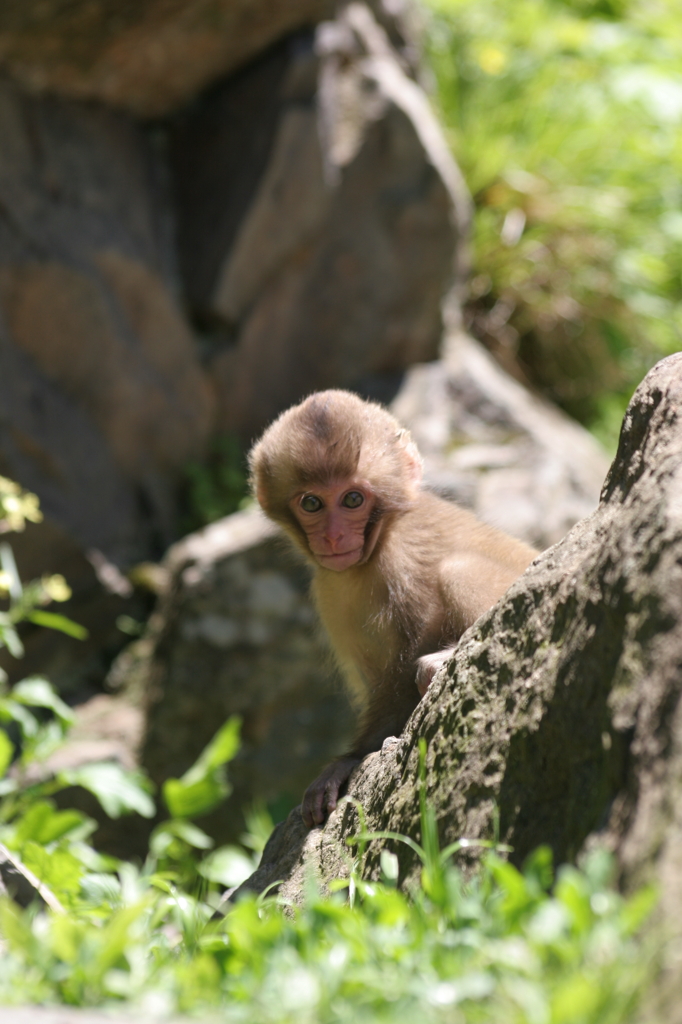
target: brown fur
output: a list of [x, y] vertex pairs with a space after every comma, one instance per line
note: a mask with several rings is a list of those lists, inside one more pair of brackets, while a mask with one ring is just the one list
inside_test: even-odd
[[[344, 391], [328, 391], [314, 395], [281, 415], [253, 448], [250, 458], [254, 491], [266, 513], [282, 525], [315, 566], [312, 594], [340, 666], [362, 714], [356, 743], [333, 778], [334, 765], [311, 786], [305, 800], [313, 790], [320, 806], [335, 807], [338, 788], [358, 759], [380, 747], [385, 737], [399, 733], [420, 698], [416, 683], [419, 658], [452, 648], [466, 629], [501, 596], [537, 553], [525, 544], [479, 522], [472, 514], [419, 488], [420, 460], [410, 436], [386, 410]], [[338, 572], [321, 567], [312, 556], [306, 532], [291, 509], [292, 497], [301, 490], [355, 477], [368, 480], [375, 503], [367, 522], [365, 538], [373, 537], [367, 560]], [[309, 824], [320, 819], [304, 802], [304, 815]]]

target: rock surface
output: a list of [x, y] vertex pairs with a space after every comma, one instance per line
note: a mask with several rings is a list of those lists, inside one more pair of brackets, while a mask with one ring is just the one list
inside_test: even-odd
[[[369, 827], [419, 836], [419, 799], [416, 785], [419, 737], [428, 741], [426, 795], [436, 811], [442, 842], [493, 836], [496, 807], [500, 814], [500, 839], [513, 847], [512, 859], [519, 864], [538, 844], [549, 843], [558, 862], [575, 857], [586, 844], [600, 842], [615, 852], [626, 888], [648, 879], [657, 880], [666, 896], [661, 909], [668, 927], [678, 936], [682, 918], [680, 784], [682, 749], [682, 353], [657, 363], [635, 394], [626, 415], [618, 453], [605, 482], [598, 510], [574, 527], [565, 539], [538, 557], [507, 595], [466, 634], [450, 664], [439, 674], [400, 738], [363, 762], [352, 778], [349, 793], [363, 804]], [[279, 878], [284, 896], [299, 901], [307, 863], [314, 866], [323, 882], [347, 871], [345, 839], [359, 828], [356, 811], [348, 804], [335, 812], [323, 829], [306, 832], [296, 809], [271, 837], [260, 868], [244, 887], [259, 890]], [[374, 842], [365, 858], [364, 871], [370, 877], [378, 876], [380, 843]], [[403, 878], [416, 868], [405, 847], [396, 848]], [[679, 963], [671, 968], [670, 991], [679, 990]]]
[[176, 0], [170, 3], [165, 0], [98, 0], [79, 0], [66, 4], [57, 0], [5, 0], [0, 11], [0, 67], [29, 91], [52, 91], [71, 98], [97, 100], [144, 117], [157, 117], [181, 106], [217, 78], [227, 75], [278, 39], [300, 26], [313, 24], [332, 13], [332, 0]]
[[249, 442], [276, 414], [311, 390], [332, 386], [368, 387], [373, 376], [394, 373], [437, 354], [442, 329], [441, 302], [453, 280], [461, 282], [469, 209], [467, 192], [425, 96], [405, 70], [387, 35], [364, 4], [351, 3], [335, 21], [321, 25], [314, 36], [299, 37], [220, 89], [182, 119], [172, 140], [178, 189], [180, 260], [197, 317], [212, 328], [215, 353], [208, 366], [218, 394], [218, 424]]
[[[183, 106], [214, 81], [229, 75], [284, 36], [333, 16], [336, 0], [131, 0], [4, 0], [0, 10], [0, 70], [30, 92], [50, 92], [74, 99], [95, 100], [145, 118], [163, 116]], [[418, 16], [412, 0], [371, 0], [376, 14], [391, 31], [392, 40], [402, 47], [406, 60], [415, 59], [412, 49]]]
[[4, 141], [0, 162], [0, 433], [0, 470], [39, 495], [44, 513], [84, 548], [97, 548], [116, 564], [126, 565], [166, 546], [173, 535], [173, 475], [189, 458], [200, 455], [212, 421], [212, 396], [189, 329], [173, 294], [172, 259], [163, 212], [153, 198], [154, 162], [145, 138], [130, 120], [106, 111], [50, 98], [29, 98], [7, 83], [0, 84], [0, 128]]
[[454, 329], [445, 335], [441, 360], [409, 369], [391, 409], [398, 419], [409, 427], [424, 458], [425, 484], [444, 496], [467, 506], [486, 522], [543, 549], [563, 538], [571, 527], [595, 508], [601, 485], [608, 468], [608, 457], [591, 435], [555, 407], [531, 393], [507, 375], [474, 339]]

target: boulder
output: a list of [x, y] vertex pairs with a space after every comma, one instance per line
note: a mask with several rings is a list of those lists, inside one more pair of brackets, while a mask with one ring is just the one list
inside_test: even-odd
[[213, 355], [209, 365], [218, 396], [218, 424], [248, 442], [281, 410], [316, 388], [347, 385], [368, 392], [376, 376], [398, 373], [413, 363], [436, 357], [442, 331], [442, 299], [453, 283], [462, 283], [470, 203], [460, 175], [424, 93], [411, 78], [387, 33], [363, 3], [344, 6], [336, 21], [321, 24], [314, 34], [295, 38], [216, 90], [180, 118], [172, 135], [173, 168], [177, 186], [180, 261], [194, 314], [207, 332]]
[[[659, 913], [679, 943], [682, 916], [680, 774], [682, 754], [682, 353], [659, 362], [636, 391], [625, 417], [618, 452], [604, 484], [599, 508], [535, 561], [501, 601], [466, 633], [450, 663], [440, 672], [401, 735], [361, 763], [350, 781], [349, 794], [362, 803], [369, 829], [391, 830], [419, 838], [418, 742], [427, 740], [426, 797], [435, 811], [443, 845], [461, 838], [493, 838], [499, 812], [499, 839], [512, 847], [511, 859], [518, 865], [538, 844], [549, 843], [557, 863], [575, 858], [597, 842], [615, 853], [625, 889], [653, 879], [665, 895]], [[257, 891], [280, 878], [282, 895], [300, 901], [307, 870], [315, 869], [323, 883], [348, 872], [346, 838], [359, 830], [357, 812], [350, 803], [334, 811], [324, 828], [306, 832], [297, 809], [274, 831], [257, 872], [244, 886]], [[679, 1020], [679, 958], [672, 957], [659, 994], [670, 1003], [657, 1019]], [[370, 843], [363, 867], [365, 877], [378, 878], [381, 841]], [[415, 858], [403, 844], [394, 844], [404, 883], [416, 869]]]
[[122, 4], [120, 0], [104, 0], [95, 4], [88, 0], [77, 0], [68, 4], [38, 0], [8, 0], [0, 12], [0, 68], [29, 91], [48, 91], [77, 99], [97, 100], [143, 117], [159, 117], [183, 105], [214, 80], [229, 74], [281, 37], [299, 27], [315, 23], [332, 13], [333, 0], [185, 0], [168, 4], [167, 0], [140, 0], [132, 4]]
[[187, 460], [200, 454], [212, 424], [212, 396], [189, 330], [174, 295], [173, 261], [162, 207], [156, 202], [152, 186], [157, 167], [145, 137], [128, 118], [85, 105], [48, 98], [29, 98], [7, 83], [0, 84], [0, 127], [4, 141], [0, 162], [0, 200], [4, 213], [0, 226], [0, 471], [39, 494], [45, 515], [85, 548], [94, 547], [120, 566], [162, 550], [174, 534], [174, 476]]
[[[56, 0], [5, 0], [0, 10], [0, 70], [30, 92], [49, 92], [76, 99], [100, 101], [144, 118], [164, 116], [187, 103], [212, 82], [235, 71], [278, 40], [300, 27], [313, 25], [334, 13], [335, 0], [186, 0], [170, 3], [165, 0], [142, 0], [124, 5], [120, 0], [72, 0], [67, 5]], [[372, 0], [377, 14], [390, 29], [394, 40], [403, 44], [409, 58], [417, 17], [412, 0]]]

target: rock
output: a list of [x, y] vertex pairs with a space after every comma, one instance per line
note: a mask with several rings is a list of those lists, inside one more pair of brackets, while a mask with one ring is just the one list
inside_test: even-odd
[[214, 80], [230, 73], [286, 34], [299, 27], [313, 24], [330, 14], [333, 4], [328, 0], [228, 0], [199, 0], [170, 4], [162, 0], [140, 0], [134, 4], [121, 5], [120, 0], [77, 0], [65, 6], [57, 0], [9, 0], [0, 10], [0, 67], [29, 91], [48, 91], [72, 98], [103, 101], [143, 117], [159, 117], [183, 105]]
[[473, 338], [453, 329], [445, 335], [441, 360], [409, 369], [391, 409], [398, 419], [409, 428], [424, 458], [425, 483], [435, 491], [472, 509], [481, 519], [541, 549], [559, 541], [577, 521], [594, 510], [609, 462], [603, 449], [579, 424], [510, 378]]
[[0, 86], [0, 129], [5, 142], [0, 160], [0, 202], [5, 213], [0, 224], [0, 385], [3, 413], [0, 429], [0, 470], [39, 494], [46, 517], [85, 547], [95, 547], [120, 566], [161, 551], [174, 535], [174, 475], [189, 458], [199, 456], [211, 426], [212, 396], [190, 332], [173, 295], [172, 255], [162, 208], [152, 199], [155, 163], [146, 140], [128, 118], [91, 107], [47, 98], [28, 98], [6, 82]]
[[290, 807], [325, 762], [331, 750], [342, 750], [351, 739], [352, 719], [347, 703], [334, 679], [326, 646], [319, 632], [308, 597], [308, 572], [284, 547], [275, 528], [254, 510], [237, 513], [172, 546], [164, 562], [170, 574], [170, 584], [154, 620], [151, 658], [146, 658], [147, 711], [142, 763], [156, 783], [185, 772], [225, 720], [236, 713], [242, 717], [242, 748], [228, 770], [235, 792], [227, 804], [200, 823], [220, 841], [235, 840], [243, 829], [242, 809], [255, 800], [288, 799]]
[[[352, 778], [348, 793], [363, 804], [368, 827], [419, 837], [418, 739], [428, 741], [426, 795], [436, 813], [443, 845], [464, 836], [472, 840], [493, 837], [498, 808], [500, 840], [512, 845], [511, 859], [518, 864], [542, 842], [551, 845], [557, 863], [575, 858], [584, 847], [598, 843], [614, 851], [626, 889], [654, 878], [666, 896], [660, 909], [667, 928], [679, 939], [682, 916], [680, 777], [682, 742], [680, 688], [682, 653], [682, 353], [660, 361], [637, 390], [626, 414], [618, 453], [605, 482], [598, 510], [537, 559], [501, 601], [466, 633], [451, 662], [437, 677], [398, 741], [363, 761]], [[288, 899], [301, 900], [307, 862], [325, 882], [348, 870], [345, 839], [359, 829], [356, 810], [348, 804], [335, 811], [323, 829], [304, 833], [296, 809], [271, 837], [260, 870], [244, 886], [256, 890], [279, 878]], [[378, 877], [381, 842], [371, 843], [364, 865], [365, 876]], [[404, 846], [396, 845], [403, 880], [416, 869], [414, 858]], [[679, 959], [660, 991], [679, 994]]]
[[[231, 74], [281, 38], [302, 27], [311, 26], [333, 14], [335, 0], [185, 0], [171, 5], [163, 0], [143, 0], [123, 6], [119, 0], [75, 0], [65, 5], [57, 0], [6, 0], [0, 10], [0, 70], [30, 92], [48, 92], [75, 99], [100, 101], [144, 118], [163, 116], [185, 105], [213, 81]], [[406, 62], [417, 62], [413, 44], [420, 21], [413, 0], [372, 0], [377, 17], [391, 33], [392, 42], [403, 50]]]
[[248, 441], [281, 410], [313, 389], [336, 385], [370, 389], [375, 376], [399, 372], [413, 363], [436, 357], [442, 329], [441, 305], [445, 291], [462, 277], [470, 205], [463, 182], [425, 96], [406, 71], [387, 34], [364, 4], [350, 3], [334, 22], [323, 23], [312, 37], [299, 37], [215, 92], [181, 119], [173, 136], [174, 169], [178, 184], [180, 259], [197, 319], [211, 328], [215, 354], [209, 366], [217, 388], [219, 425]]

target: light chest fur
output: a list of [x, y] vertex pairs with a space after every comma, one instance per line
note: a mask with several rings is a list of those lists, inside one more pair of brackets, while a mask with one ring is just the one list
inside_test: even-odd
[[390, 672], [399, 654], [397, 631], [386, 582], [369, 566], [361, 566], [339, 574], [328, 570], [317, 570], [312, 585], [312, 596], [354, 703], [363, 704], [376, 681]]

